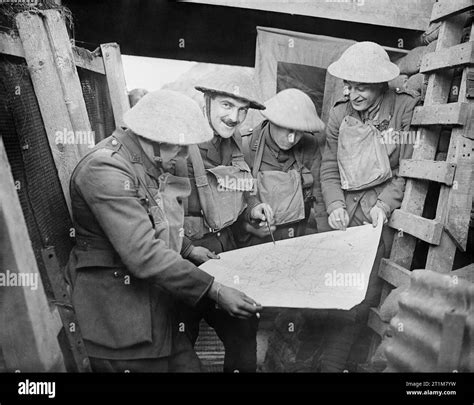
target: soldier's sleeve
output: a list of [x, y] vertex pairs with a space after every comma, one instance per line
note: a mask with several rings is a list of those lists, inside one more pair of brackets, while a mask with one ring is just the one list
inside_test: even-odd
[[343, 191], [341, 187], [341, 182], [337, 159], [337, 154], [340, 120], [336, 111], [338, 104], [336, 104], [330, 111], [326, 131], [326, 143], [322, 158], [320, 173], [322, 195], [325, 203], [328, 214], [329, 214], [337, 208], [344, 207], [345, 209], [345, 200]]
[[207, 292], [213, 281], [213, 277], [199, 269], [190, 262], [182, 258], [180, 254], [168, 248], [162, 240], [155, 238], [155, 232], [146, 211], [140, 202], [137, 192], [135, 179], [125, 160], [118, 155], [111, 156], [111, 151], [103, 149], [92, 154], [86, 171], [84, 166], [76, 175], [75, 179], [77, 187], [112, 245], [129, 271], [136, 277], [142, 279], [148, 279], [153, 283], [157, 284], [175, 296], [194, 306]]
[[[388, 218], [394, 210], [400, 208], [403, 199], [405, 188], [405, 184], [406, 182], [404, 178], [398, 175], [399, 166], [395, 168], [392, 171], [392, 177], [384, 187], [378, 198], [383, 203], [385, 214], [386, 212]], [[402, 114], [401, 130], [406, 131], [411, 131], [411, 122], [415, 106], [420, 103], [420, 97], [413, 95], [407, 99], [404, 110]], [[413, 145], [409, 143], [400, 145], [400, 160], [412, 158], [413, 149]], [[408, 137], [407, 139], [412, 139], [412, 137]]]

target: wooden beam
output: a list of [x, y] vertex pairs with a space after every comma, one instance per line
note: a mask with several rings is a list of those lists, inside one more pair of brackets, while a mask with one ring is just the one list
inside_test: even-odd
[[370, 308], [368, 320], [368, 326], [378, 335], [379, 335], [382, 339], [386, 332], [389, 328], [389, 323], [382, 321], [379, 310], [376, 308]]
[[119, 44], [113, 43], [108, 43], [106, 44], [101, 44], [102, 55], [104, 63], [107, 81], [115, 122], [117, 128], [124, 125], [123, 118], [124, 113], [130, 109], [129, 101], [123, 69]]
[[395, 287], [405, 286], [410, 284], [411, 271], [408, 270], [387, 259], [383, 258], [378, 273], [381, 278]]
[[425, 74], [431, 72], [442, 69], [446, 69], [458, 67], [462, 67], [474, 64], [474, 42], [467, 42], [436, 52], [427, 53], [423, 58], [420, 68], [420, 72]]
[[412, 119], [412, 125], [417, 126], [442, 125], [448, 125], [452, 126], [457, 125], [466, 125], [468, 122], [468, 118], [472, 113], [472, 107], [469, 103], [461, 102], [453, 103], [420, 107], [416, 107]]
[[450, 273], [450, 275], [455, 276], [457, 276], [466, 280], [472, 283], [474, 283], [474, 263], [469, 265], [468, 265], [460, 269], [455, 270]]
[[69, 293], [67, 289], [66, 284], [62, 275], [63, 273], [58, 263], [55, 251], [52, 246], [42, 250], [42, 256], [53, 291], [56, 303], [61, 325], [65, 325], [64, 332], [67, 338], [76, 369], [74, 372], [89, 372], [91, 371], [89, 358], [87, 356], [80, 328], [74, 311], [72, 305]]
[[45, 18], [37, 14], [26, 12], [21, 13], [16, 16], [16, 22], [25, 53], [25, 59], [29, 68], [31, 78], [58, 173], [69, 210], [71, 212], [69, 189], [69, 183], [72, 172], [78, 161], [89, 149], [87, 143], [92, 133], [83, 97], [82, 90], [72, 56], [71, 46], [64, 23], [59, 13], [55, 10], [44, 11]]
[[446, 19], [453, 16], [457, 14], [463, 13], [474, 8], [473, 0], [457, 0], [455, 1], [451, 0], [438, 0], [438, 2], [434, 4], [433, 9], [431, 16], [431, 22], [436, 22], [440, 20]]
[[[436, 220], [446, 226], [442, 236], [439, 247], [435, 249], [430, 247], [427, 254], [426, 268], [443, 273], [449, 272], [453, 265], [457, 249], [465, 250], [469, 231], [470, 211], [472, 207], [473, 177], [472, 169], [474, 162], [474, 140], [468, 139], [465, 135], [471, 132], [471, 125], [452, 129], [447, 157], [447, 162], [457, 164], [453, 187], [441, 186], [436, 213]], [[469, 102], [472, 108], [474, 100], [467, 98], [467, 76], [470, 68], [464, 67], [458, 98], [460, 102]], [[471, 26], [471, 41], [473, 41], [474, 27], [474, 22]]]
[[105, 75], [105, 69], [102, 57], [83, 48], [78, 47], [74, 45], [72, 48], [74, 61], [77, 67], [97, 73]]
[[463, 343], [465, 326], [466, 326], [466, 313], [451, 312], [447, 312], [443, 320], [439, 355], [437, 363], [437, 372], [443, 372], [450, 373], [458, 371]]
[[407, 233], [415, 237], [431, 244], [437, 245], [440, 243], [441, 235], [443, 228], [442, 224], [434, 220], [430, 220], [414, 214], [397, 209], [393, 213], [389, 221], [389, 226], [399, 231], [399, 233]]
[[[0, 344], [2, 348], [4, 360], [9, 371], [34, 372], [57, 372], [65, 371], [64, 361], [55, 332], [55, 323], [50, 310], [32, 247], [16, 189], [20, 184], [14, 182], [2, 138], [0, 138], [0, 244], [2, 251], [0, 258], [0, 270], [5, 279], [11, 280], [8, 285], [2, 285], [2, 303], [0, 337]], [[11, 284], [14, 278], [23, 281], [21, 286]]]
[[0, 53], [13, 56], [24, 58], [24, 53], [20, 38], [18, 36], [14, 36], [4, 32], [0, 32]]
[[291, 15], [301, 15], [313, 17], [355, 22], [359, 23], [423, 31], [427, 29], [434, 0], [419, 0], [415, 2], [408, 0], [397, 0], [395, 8], [393, 0], [310, 0], [269, 0], [265, 1], [245, 0], [182, 0], [182, 2], [212, 4], [220, 7], [225, 6], [263, 10]]
[[[73, 46], [73, 56], [76, 66], [88, 70], [105, 75], [105, 70], [102, 57], [95, 54], [83, 48]], [[2, 54], [24, 58], [25, 56], [23, 46], [19, 37], [4, 32], [0, 32], [0, 54]]]
[[[450, 91], [453, 74], [453, 70], [435, 72], [429, 76], [424, 105], [429, 106], [447, 102]], [[421, 182], [415, 179], [408, 179], [406, 183], [404, 198], [402, 204], [401, 209], [416, 215], [422, 215], [428, 188], [428, 182]], [[440, 27], [436, 49], [438, 51], [459, 44], [463, 33], [463, 28], [466, 20], [466, 16], [458, 16], [442, 22]], [[393, 241], [390, 259], [405, 268], [411, 268], [411, 266], [416, 245], [416, 238], [407, 234], [396, 234]], [[440, 131], [440, 126], [422, 128], [420, 132], [420, 146], [414, 150], [412, 158], [416, 160], [434, 160], [436, 155]]]
[[439, 183], [443, 183], [447, 185], [452, 185], [456, 167], [454, 164], [443, 161], [420, 160], [406, 159], [400, 162], [399, 175], [404, 177], [425, 180], [434, 181]]

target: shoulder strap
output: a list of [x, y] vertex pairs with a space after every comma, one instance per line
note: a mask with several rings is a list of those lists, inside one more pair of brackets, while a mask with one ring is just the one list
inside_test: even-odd
[[208, 183], [206, 172], [202, 158], [200, 152], [198, 145], [194, 144], [189, 146], [189, 156], [191, 160], [197, 187], [209, 184]]
[[[119, 141], [127, 152], [129, 156], [130, 161], [133, 165], [138, 164], [144, 164], [143, 159], [141, 159], [141, 152], [136, 144], [124, 130], [120, 129], [114, 133], [114, 137]], [[157, 204], [156, 200], [154, 199], [140, 173], [135, 170], [134, 171], [140, 184], [144, 190], [147, 195], [152, 206], [156, 206]], [[153, 166], [152, 170], [157, 170]], [[147, 163], [151, 164], [151, 162], [147, 162]]]
[[242, 137], [242, 150], [244, 157], [245, 160], [248, 165], [251, 166], [252, 162], [251, 161], [250, 144], [252, 136], [253, 135], [249, 135], [249, 136]]
[[256, 178], [263, 158], [263, 154], [264, 150], [265, 142], [263, 135], [264, 135], [264, 131], [261, 131], [256, 141], [257, 147], [253, 164], [252, 173], [252, 177]]

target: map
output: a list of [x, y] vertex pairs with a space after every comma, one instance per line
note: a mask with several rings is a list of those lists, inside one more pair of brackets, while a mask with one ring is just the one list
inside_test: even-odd
[[217, 282], [240, 290], [264, 306], [271, 307], [280, 307], [334, 309], [349, 309], [358, 304], [364, 299], [370, 275], [380, 238], [382, 226], [363, 225], [349, 228], [345, 231], [335, 231], [293, 238], [254, 246], [219, 254], [220, 259], [210, 260], [199, 267], [216, 278]]

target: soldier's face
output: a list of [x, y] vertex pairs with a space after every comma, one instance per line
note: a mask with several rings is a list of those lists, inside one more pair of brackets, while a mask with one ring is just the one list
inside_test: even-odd
[[377, 83], [374, 84], [370, 83], [362, 83], [346, 81], [344, 83], [348, 89], [351, 103], [354, 109], [358, 111], [364, 111], [370, 108], [375, 102], [379, 98], [383, 91], [383, 84]]
[[210, 116], [209, 118], [215, 131], [223, 138], [229, 138], [233, 136], [237, 127], [245, 120], [249, 107], [249, 103], [231, 97], [223, 96], [213, 96], [210, 101]]
[[174, 174], [176, 165], [176, 162], [180, 159], [185, 159], [188, 154], [188, 146], [176, 145], [168, 144], [163, 142], [160, 146], [160, 156], [162, 159], [161, 166], [165, 172], [169, 172]]
[[295, 146], [301, 139], [304, 133], [281, 127], [270, 122], [270, 134], [272, 138], [277, 145], [281, 150], [288, 150]]

